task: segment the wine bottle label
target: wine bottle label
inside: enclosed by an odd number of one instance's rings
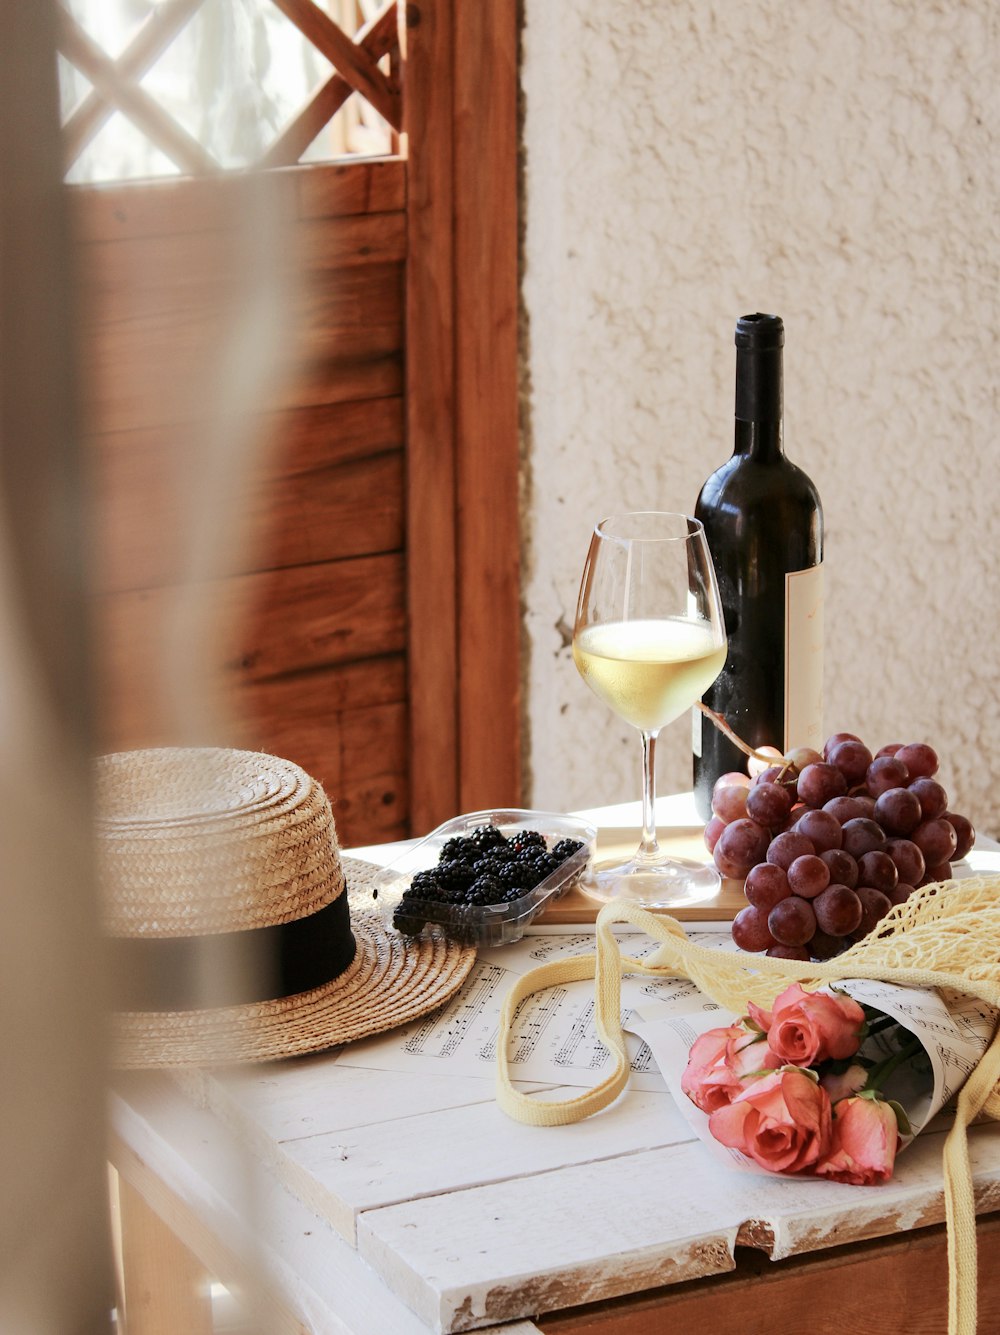
[[[824,598],[823,567],[821,563],[807,569],[786,574],[785,593],[785,686],[784,749],[806,746],[821,751],[823,740],[823,630]]]

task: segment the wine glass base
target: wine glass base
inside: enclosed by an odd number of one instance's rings
[[[606,902],[634,902],[649,910],[667,912],[679,908],[690,908],[708,904],[715,899],[721,888],[721,878],[714,866],[683,858],[671,857],[653,862],[644,861],[634,858],[624,862],[619,859],[594,863],[579,881],[579,889],[591,898]]]

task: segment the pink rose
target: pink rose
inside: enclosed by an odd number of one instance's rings
[[[860,1041],[859,1035],[865,1019],[863,1008],[847,995],[805,991],[796,983],[788,987],[775,1001],[767,1031],[767,1043],[783,1062],[807,1067],[830,1058],[841,1059],[852,1056],[858,1049]],[[755,1018],[759,1022],[766,1013],[758,1010]]]
[[[856,1094],[866,1087],[868,1076],[868,1070],[859,1064],[853,1062],[845,1071],[838,1073],[827,1071],[820,1075],[820,1084],[827,1092],[833,1105],[840,1101]]]
[[[729,1104],[710,1113],[709,1130],[720,1143],[741,1151],[763,1167],[772,1171],[792,1173],[811,1168],[828,1152],[831,1133],[831,1106],[826,1093],[805,1071],[784,1067],[755,1081]]]
[[[760,1030],[765,1033],[769,1030],[772,1020],[772,1012],[764,1010],[752,1001],[748,1001],[748,1012],[750,1020],[757,1025]]]
[[[709,1113],[730,1103],[747,1085],[749,1077],[755,1072],[777,1066],[778,1059],[756,1033],[749,1032],[738,1023],[727,1027],[709,1030],[696,1039],[690,1050],[687,1065],[681,1079],[681,1089],[697,1106]]]
[[[833,1120],[830,1150],[816,1165],[817,1174],[852,1185],[871,1185],[887,1181],[892,1175],[899,1139],[896,1115],[888,1102],[852,1096],[838,1103]]]

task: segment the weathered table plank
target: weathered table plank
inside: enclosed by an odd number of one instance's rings
[[[366,1210],[496,1182],[690,1140],[691,1131],[668,1095],[634,1093],[615,1109],[613,1131],[600,1116],[548,1134],[509,1119],[496,1105],[491,1081],[445,1077],[430,1081],[431,1089],[405,1076],[406,1085],[422,1094],[423,1110],[399,1098],[404,1089],[384,1073],[332,1065],[324,1072],[296,1073],[319,1079],[296,1080],[298,1099],[276,1097],[285,1072],[268,1077],[275,1098],[268,1111],[282,1107],[281,1123],[299,1133],[270,1140],[255,1117],[261,1106],[247,1086],[207,1078],[204,1098],[225,1117],[288,1186],[354,1243],[357,1220]]]
[[[194,1106],[165,1076],[120,1077],[112,1101],[112,1158],[121,1175],[212,1274],[225,1284],[268,1335],[427,1335],[426,1325],[393,1295],[353,1249],[269,1173],[261,1169],[208,1110]],[[487,1335],[539,1335],[532,1321],[517,1321]]]
[[[436,1330],[460,1330],[525,1313],[592,1301],[732,1269],[736,1241],[765,1245],[774,1259],[938,1222],[944,1217],[941,1183],[941,1135],[927,1133],[900,1158],[893,1181],[878,1188],[858,1188],[830,1182],[738,1174],[715,1162],[700,1143],[693,1142],[368,1211],[359,1219],[358,1249],[397,1294]],[[1000,1209],[1000,1125],[978,1127],[972,1135],[972,1156],[979,1211]]]
[[[426,1074],[418,1080],[403,1072],[368,1069],[338,1064],[334,1052],[215,1075],[203,1072],[180,1073],[175,1077],[193,1100],[212,1108],[228,1119],[236,1119],[248,1130],[256,1129],[275,1141],[285,1142],[329,1132],[369,1126],[444,1109],[494,1100],[492,1082],[480,1078]]]

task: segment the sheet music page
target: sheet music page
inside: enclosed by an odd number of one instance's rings
[[[518,974],[485,958],[478,960],[462,988],[444,1009],[389,1033],[346,1046],[336,1059],[341,1064],[388,1070],[426,1070],[441,1074],[480,1076],[492,1082],[496,1072],[496,1047],[502,1003]],[[513,1077],[519,1081],[593,1087],[611,1071],[611,1056],[599,1039],[593,1022],[594,986],[592,978],[544,990],[527,997],[517,1009],[509,1041]],[[666,1093],[666,1087],[646,1042],[626,1033],[632,1069],[631,1088]],[[623,1029],[631,1021],[632,1008],[624,1003],[623,988]]]
[[[545,963],[570,956],[594,953],[594,931],[586,930],[526,936],[512,945],[482,950],[465,984],[447,1006],[435,1013],[391,1032],[346,1046],[336,1060],[341,1064],[388,1070],[426,1070],[438,1073],[495,1078],[496,1045],[501,1006],[516,978]],[[589,977],[532,994],[519,1005],[508,1044],[513,1077],[525,1081],[593,1087],[611,1072],[611,1056],[598,1037],[594,1021],[594,982]],[[685,1007],[715,1006],[691,982],[633,975],[622,979],[622,1028],[628,1031],[637,1008],[664,1000]],[[646,1041],[626,1031],[626,1043],[631,1062],[630,1088],[665,1093],[666,1086]],[[642,960],[657,950],[657,941],[629,933],[622,936],[623,954]],[[727,947],[728,930],[690,934],[705,943]]]

